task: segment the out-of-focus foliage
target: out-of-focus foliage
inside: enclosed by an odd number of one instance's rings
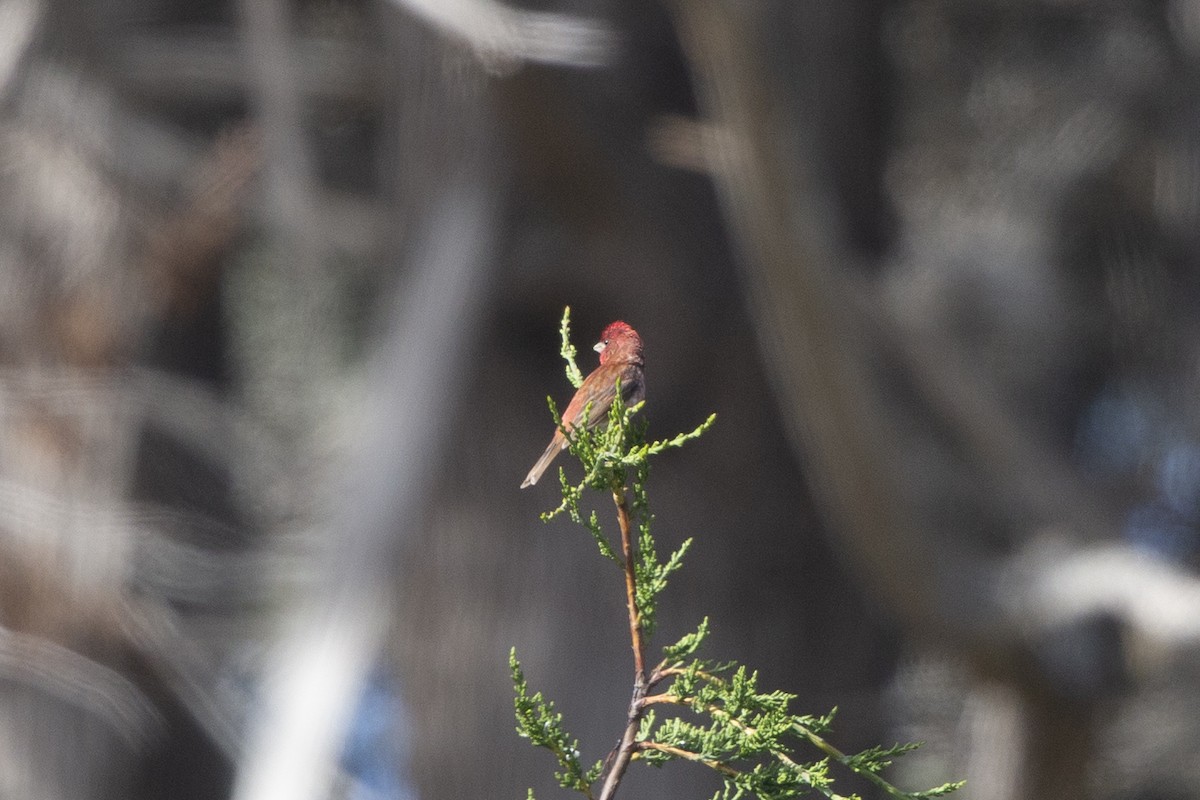
[[[712,615],[716,651],[744,653],[774,684],[799,687],[803,707],[839,706],[848,750],[891,739],[929,742],[904,761],[915,786],[964,775],[964,798],[1196,795],[1197,533],[1200,527],[1196,253],[1200,194],[1196,129],[1200,16],[1195,0],[1115,3],[1092,0],[597,3],[393,0],[0,0],[0,763],[0,797],[259,797],[266,792],[431,797],[516,796],[535,768],[512,736],[505,676],[493,668],[515,642],[530,673],[618,675],[611,597],[580,543],[529,521],[544,500],[514,487],[545,436],[544,396],[562,381],[543,334],[568,302],[583,333],[623,317],[644,335],[653,426],[682,431],[714,409],[723,420],[692,460],[666,456],[656,475],[661,542],[672,550],[701,528],[709,545],[674,582],[680,620]],[[628,690],[616,678],[582,689],[544,685],[568,719],[596,719]],[[629,786],[632,795],[711,796],[713,785],[661,773]],[[587,742],[611,727],[575,730]]]

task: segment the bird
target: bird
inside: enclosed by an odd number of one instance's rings
[[[600,341],[592,348],[599,353],[599,365],[581,384],[562,415],[562,427],[569,431],[580,425],[591,428],[607,416],[616,396],[616,386],[619,378],[623,400],[626,405],[633,405],[643,400],[645,395],[643,345],[639,334],[625,322],[617,320],[611,323],[603,330]],[[567,439],[562,429],[557,429],[546,450],[534,465],[521,485],[522,489],[536,484],[559,452],[567,447]]]

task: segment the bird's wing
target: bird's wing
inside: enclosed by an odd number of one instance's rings
[[[591,410],[587,418],[587,426],[592,427],[605,419],[611,407],[616,395],[616,381],[609,378],[596,388],[596,393],[592,401]],[[621,367],[619,374],[623,401],[628,405],[638,402],[644,397],[644,388],[641,369],[635,365],[629,364]]]
[[[591,428],[604,419],[607,415],[615,398],[615,384],[607,381],[606,385],[602,385],[596,388],[595,393],[590,398],[590,409],[587,414],[586,427]],[[584,409],[580,409],[576,424],[583,418]]]

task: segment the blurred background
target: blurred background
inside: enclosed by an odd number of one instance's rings
[[[558,503],[554,482],[516,489],[553,431],[544,398],[568,399],[556,329],[567,304],[582,354],[609,320],[626,319],[646,340],[650,436],[666,437],[719,414],[710,435],[657,461],[650,484],[661,545],[698,540],[661,607],[659,645],[712,618],[708,655],[758,667],[765,685],[795,692],[798,713],[840,709],[832,739],[845,749],[923,739],[890,776],[906,789],[966,778],[963,800],[1200,798],[1200,241],[1200,3],[1195,0],[593,0],[0,0],[0,798],[176,798],[422,800],[556,796],[550,756],[515,737],[506,655],[516,645],[531,685],[555,699],[588,762],[605,756],[621,732],[631,676],[621,582],[580,530],[536,516]],[[708,797],[718,784],[698,767],[630,771],[626,796]]]

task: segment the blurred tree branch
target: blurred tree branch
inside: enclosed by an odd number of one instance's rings
[[[1096,614],[1113,614],[1124,627],[1152,637],[1171,629],[1172,648],[1192,649],[1194,631],[1160,623],[1141,598],[1156,595],[1169,606],[1191,608],[1200,584],[1191,574],[1166,566],[1139,569],[1140,557],[1121,547],[1108,554],[1077,545],[1073,555],[1040,561],[1018,586],[1008,579],[1012,565],[946,533],[921,530],[898,477],[903,466],[891,428],[896,422],[873,381],[879,353],[892,357],[920,390],[923,399],[1014,510],[1019,540],[1036,542],[1050,525],[1079,543],[1113,538],[1116,517],[1073,471],[996,400],[996,392],[948,345],[894,319],[873,286],[845,275],[856,265],[826,215],[800,127],[781,116],[786,107],[761,31],[770,23],[763,6],[708,0],[678,0],[672,5],[684,48],[693,69],[706,118],[702,131],[680,135],[678,126],[660,128],[652,142],[668,160],[690,165],[697,143],[704,148],[741,252],[765,362],[772,368],[782,412],[826,516],[869,587],[913,637],[948,642],[970,654],[979,670],[1016,684],[1030,707],[1029,790],[1037,796],[1079,797],[1086,793],[1083,766],[1094,720],[1089,702],[1069,698],[1039,662],[1042,644],[1068,630],[1088,631]],[[1109,588],[1075,594],[1076,602],[1045,588],[1067,580],[1076,575],[1072,586],[1095,585]]]
[[[497,0],[391,0],[429,23],[450,38],[466,44],[484,63],[497,67],[509,67],[524,61],[568,67],[603,67],[613,59],[616,42],[616,34],[601,20],[557,12],[537,11],[513,8]]]
[[[265,712],[253,725],[233,796],[241,800],[262,800],[283,796],[298,800],[327,796],[339,768],[339,758],[356,699],[387,632],[396,586],[392,566],[401,539],[416,525],[431,487],[448,414],[447,399],[458,395],[464,353],[477,335],[480,306],[492,262],[489,250],[495,224],[497,180],[486,160],[487,141],[469,140],[477,152],[446,146],[451,163],[429,163],[439,183],[426,185],[415,172],[402,175],[407,203],[389,211],[397,217],[404,211],[419,210],[405,231],[403,294],[385,316],[385,335],[377,344],[366,373],[372,377],[361,414],[367,422],[344,470],[339,471],[339,507],[323,525],[325,532],[314,553],[318,579],[286,617],[267,667]],[[257,72],[259,108],[270,174],[272,201],[278,211],[285,252],[299,260],[297,280],[310,280],[330,268],[328,249],[314,239],[318,180],[306,149],[284,4],[246,0],[242,4],[249,53]],[[439,125],[419,131],[423,141],[443,137],[454,113],[472,117],[480,112],[467,96],[438,107]],[[422,42],[404,55],[411,69],[420,71],[441,54],[441,42]],[[430,150],[399,153],[400,158],[429,157]],[[414,81],[405,89],[428,90]]]
[[[706,116],[724,135],[707,137],[716,178],[745,267],[765,361],[771,368],[784,416],[807,465],[806,475],[815,483],[819,499],[882,602],[915,630],[940,621],[934,592],[939,584],[935,563],[919,554],[929,552],[892,479],[890,435],[866,373],[869,355],[851,316],[855,308],[833,268],[850,260],[827,233],[814,203],[823,195],[806,180],[808,154],[783,151],[781,105],[772,98],[773,77],[755,54],[765,52],[749,30],[758,21],[751,9],[709,0],[680,0],[673,5],[684,49],[693,67]]]

